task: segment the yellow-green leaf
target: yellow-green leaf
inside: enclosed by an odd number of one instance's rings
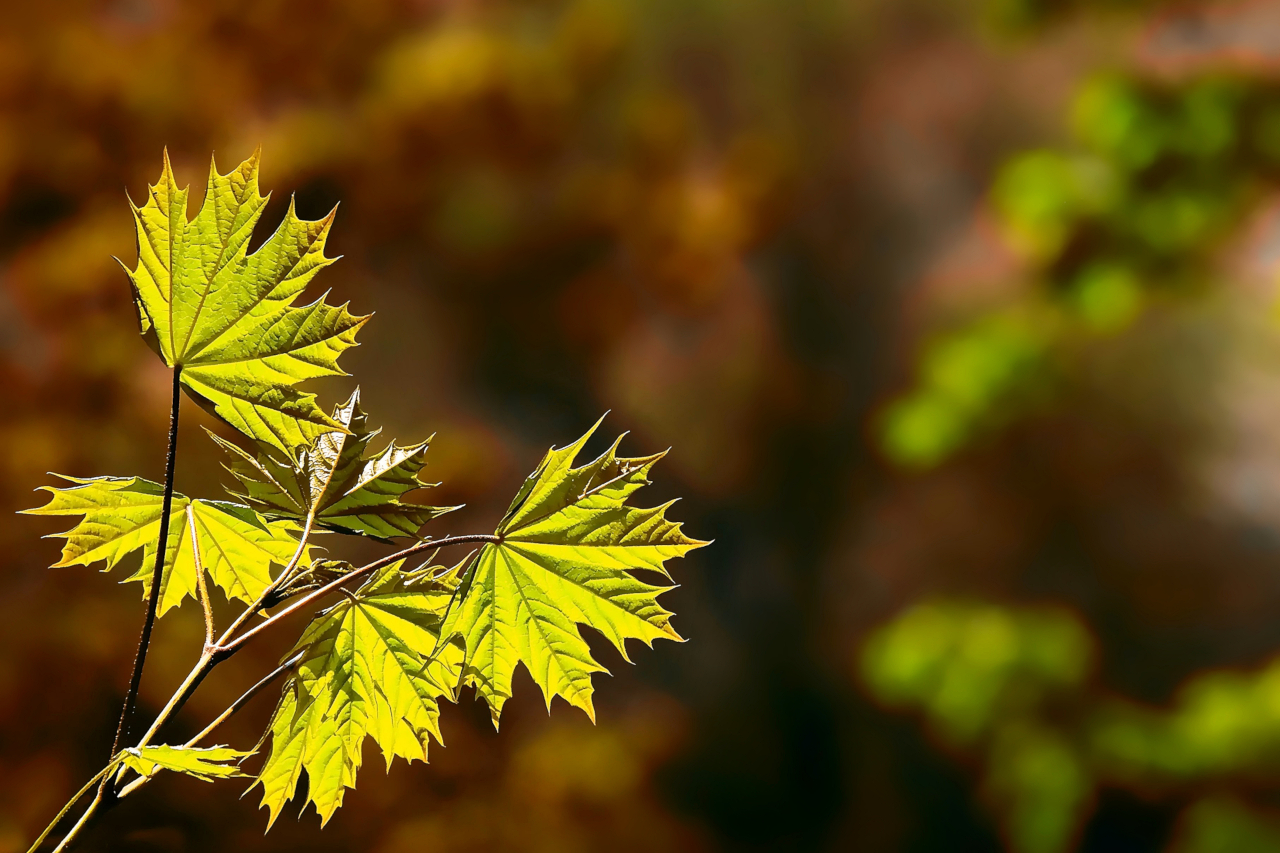
[[[591,674],[604,669],[593,658],[577,627],[580,623],[598,630],[626,657],[625,640],[681,639],[669,622],[672,614],[659,605],[657,596],[673,587],[645,583],[631,573],[638,568],[666,575],[665,561],[707,544],[684,536],[679,525],[664,518],[670,504],[648,509],[625,506],[631,495],[648,482],[647,474],[664,453],[642,458],[618,458],[617,443],[596,460],[575,469],[572,463],[597,426],[568,448],[550,451],[520,491],[495,533],[501,541],[483,546],[470,569],[459,604],[450,612],[442,633],[447,641],[460,635],[466,647],[465,681],[487,700],[496,727],[517,665],[523,664],[541,688],[548,706],[557,694],[593,717]]]
[[[263,445],[256,457],[215,435],[214,439],[232,454],[231,471],[244,489],[233,494],[264,514],[302,519],[313,512],[316,525],[339,532],[366,535],[385,540],[400,536],[414,536],[425,523],[457,507],[434,507],[403,501],[403,495],[428,485],[419,479],[430,440],[400,448],[392,441],[382,452],[367,460],[364,455],[371,441],[380,431],[370,429],[356,389],[349,401],[336,407],[332,418],[344,431],[325,432],[311,448],[298,451],[290,462],[282,462],[269,446]]]
[[[193,399],[244,434],[286,452],[311,443],[319,434],[339,427],[318,408],[313,394],[298,391],[292,386],[309,378],[344,374],[336,362],[341,353],[355,344],[355,334],[368,317],[351,316],[346,307],[326,305],[324,297],[302,308],[292,305],[311,279],[334,260],[323,255],[334,212],[318,222],[298,219],[292,203],[281,226],[255,253],[247,254],[248,241],[268,199],[258,193],[259,152],[223,176],[212,163],[204,201],[194,220],[187,221],[188,188],[178,188],[166,151],[162,175],[142,206],[133,205],[138,241],[138,265],[130,274],[142,334],[169,366],[181,369],[181,380]]]
[[[168,542],[157,613],[163,615],[198,589],[194,546],[199,548],[200,562],[211,579],[221,587],[228,597],[252,603],[271,582],[271,566],[288,564],[298,546],[298,527],[290,521],[266,521],[248,507],[221,501],[193,500],[175,493],[171,507]],[[163,486],[143,479],[110,477],[86,478],[61,477],[74,485],[67,487],[41,487],[52,495],[45,506],[24,511],[33,515],[83,516],[72,529],[52,536],[66,540],[60,560],[53,567],[104,563],[104,571],[112,570],[129,554],[142,552],[138,571],[125,580],[141,582],[144,599],[149,592],[163,509]],[[195,521],[196,536],[193,544],[188,506]],[[310,563],[309,547],[299,561],[303,566]]]
[[[121,754],[121,763],[145,777],[150,777],[162,769],[186,774],[205,781],[244,776],[236,763],[252,754],[235,750],[225,746],[206,747],[202,748],[164,745],[148,745],[143,747],[127,748]]]
[[[271,723],[272,750],[257,780],[263,787],[262,805],[269,809],[271,824],[295,791],[304,768],[308,777],[307,796],[325,823],[342,804],[346,788],[354,788],[364,739],[371,736],[381,749],[388,768],[395,756],[426,761],[429,736],[440,742],[438,698],[451,698],[461,670],[462,652],[455,644],[444,647],[434,659],[441,616],[457,587],[457,570],[426,569],[405,574],[399,562],[380,571],[356,592],[315,618],[288,656],[301,655]]]

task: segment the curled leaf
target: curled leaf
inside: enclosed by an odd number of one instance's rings
[[[244,490],[232,494],[262,513],[301,519],[313,513],[317,525],[330,530],[387,540],[400,536],[414,536],[425,523],[456,508],[420,505],[403,500],[405,494],[428,485],[419,479],[430,440],[401,448],[393,442],[372,458],[365,458],[366,449],[379,431],[369,429],[367,416],[360,407],[358,388],[347,402],[335,408],[333,419],[342,429],[323,433],[313,447],[298,451],[289,461],[282,461],[269,445],[262,445],[256,457],[215,435],[214,439],[232,455],[231,471]]]
[[[162,769],[185,774],[205,781],[246,776],[239,769],[238,762],[252,754],[221,746],[199,748],[195,747],[160,745],[149,745],[125,749],[121,754],[121,763],[145,777],[150,777]]]

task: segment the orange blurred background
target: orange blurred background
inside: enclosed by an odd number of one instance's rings
[[[1166,20],[1157,3],[919,0],[261,0],[255,3],[76,0],[6,6],[0,57],[0,550],[0,853],[21,850],[106,756],[141,621],[137,590],[85,569],[53,570],[56,525],[16,515],[51,472],[161,477],[169,377],[137,335],[127,282],[112,255],[133,264],[128,192],[141,199],[167,145],[179,179],[200,197],[211,151],[224,170],[263,146],[262,188],[273,192],[258,242],[294,200],[306,219],[341,203],[329,247],[344,258],[316,282],[373,319],[343,364],[355,378],[313,383],[327,408],[359,385],[372,422],[403,443],[435,435],[427,469],[435,504],[467,503],[431,533],[487,531],[546,448],[578,437],[602,412],[636,455],[672,447],[644,501],[684,497],[672,514],[713,545],[672,566],[679,588],[663,599],[689,643],[636,651],[634,668],[593,637],[593,650],[615,675],[597,680],[598,725],[559,702],[548,719],[532,681],[520,674],[499,736],[470,695],[442,715],[447,748],[383,776],[373,759],[327,829],[310,813],[272,829],[238,785],[166,778],[110,812],[81,850],[535,851],[742,850],[1280,850],[1280,769],[1229,762],[1153,784],[1115,769],[1094,730],[1144,737],[1178,708],[1180,685],[1227,666],[1254,675],[1280,647],[1280,403],[1274,306],[1276,169],[1269,157],[1280,24],[1265,2]],[[1178,106],[1204,74],[1231,82],[1205,115],[1258,130],[1258,148],[1179,149],[1180,130],[1145,159],[1124,159],[1150,136],[1099,74]],[[199,652],[200,614],[188,606],[161,623],[143,684],[142,712],[155,713]],[[194,732],[272,665],[293,639],[288,630],[229,662],[188,705],[174,731]],[[214,422],[185,405],[176,482],[185,494],[217,496],[226,477],[202,428]],[[263,695],[223,730],[233,746],[256,742],[273,704]],[[1100,190],[1053,196],[1058,164],[1085,189],[1118,175],[1144,219]],[[1280,744],[1278,720],[1231,742],[1257,756]],[[1256,721],[1270,695],[1239,694],[1225,713]],[[1067,655],[1010,663],[1039,640]]]

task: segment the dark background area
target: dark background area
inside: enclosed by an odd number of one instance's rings
[[[671,447],[641,503],[683,497],[671,514],[712,545],[671,566],[679,588],[662,599],[688,643],[636,650],[633,668],[598,638],[597,726],[560,702],[547,717],[534,684],[521,672],[499,736],[470,695],[442,715],[447,748],[384,775],[370,750],[357,788],[328,827],[288,813],[271,832],[240,785],[165,778],[117,808],[82,844],[88,850],[470,850],[1263,851],[1280,848],[1280,677],[1268,667],[1280,643],[1280,360],[1274,278],[1280,163],[1280,18],[1275,5],[933,0],[380,0],[235,4],[128,0],[10,5],[0,32],[0,389],[0,851],[21,850],[106,756],[142,616],[136,588],[82,568],[45,570],[56,558],[55,525],[19,515],[47,474],[161,476],[170,378],[137,336],[126,278],[111,256],[134,263],[127,193],[140,200],[167,150],[198,201],[212,151],[223,171],[263,146],[262,188],[273,192],[256,245],[295,199],[300,215],[315,219],[341,201],[329,251],[344,257],[312,286],[375,316],[343,363],[354,378],[312,383],[327,408],[359,386],[372,422],[405,444],[435,433],[427,470],[433,503],[469,505],[432,526],[433,536],[488,530],[547,447],[572,441],[602,414],[635,456]],[[190,605],[162,621],[142,689],[142,712],[154,713],[195,659],[203,626]],[[276,661],[301,624],[234,658],[187,706],[173,730],[195,732]],[[219,428],[191,404],[183,408],[177,488],[214,498],[228,477],[202,427]],[[223,731],[240,748],[256,741],[274,701],[263,695]],[[328,542],[337,556],[365,553],[359,543]]]

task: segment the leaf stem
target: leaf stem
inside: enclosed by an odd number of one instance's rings
[[[306,545],[313,528],[312,517],[308,516],[296,550],[289,563],[252,605],[245,609],[227,629],[217,643],[213,643],[211,633],[197,663],[154,721],[137,746],[146,746],[164,723],[183,706],[207,675],[223,660],[231,654],[225,650],[224,644],[241,625],[260,609],[264,600],[296,567],[305,551]]]
[[[313,527],[313,516],[309,515],[304,526],[298,548],[290,562],[271,585],[229,626],[215,645],[207,648],[196,665],[157,717],[137,746],[147,745],[165,721],[177,713],[195,691],[206,676],[220,663],[234,654],[256,634],[311,602],[328,594],[353,578],[360,577],[391,563],[428,549],[473,542],[494,542],[500,540],[497,536],[479,534],[427,541],[379,559],[347,574],[299,599],[233,640],[230,636],[256,612],[260,610],[264,600],[281,585],[297,566]]]
[[[204,647],[206,651],[213,646],[215,628],[211,602],[209,596],[208,586],[203,566],[193,504],[187,503],[186,510],[196,575],[198,592],[203,612],[205,627],[205,640]]]
[[[183,745],[188,748],[194,747],[234,715],[245,705],[282,675],[287,673],[297,666],[303,656],[299,653],[283,663],[252,686],[207,726]],[[27,853],[35,853],[50,834],[81,798],[115,769],[119,763],[118,755],[68,801],[29,849]],[[59,844],[54,853],[64,851],[94,815],[103,798],[101,790],[86,811]],[[116,801],[126,798],[153,779],[155,775],[138,777],[121,789],[114,797]]]
[[[244,610],[223,633],[218,642],[218,647],[225,647],[227,642],[242,625],[261,610],[268,598],[288,580],[300,562],[311,534],[314,528],[314,511],[310,511],[306,516],[297,549],[286,566],[277,577],[259,596],[254,603]]]
[[[256,683],[237,699],[220,715],[216,718],[203,730],[188,741],[185,746],[191,748],[207,737],[223,723],[235,714],[265,688],[282,675],[292,671],[302,659],[301,652],[283,663]]]
[[[191,748],[207,737],[223,723],[229,719],[258,694],[282,675],[292,670],[301,660],[303,654],[299,653],[283,663],[246,691],[204,729],[185,743],[184,747]],[[128,784],[118,793],[118,798],[122,799],[128,796],[151,780],[155,776],[141,776]]]
[[[483,542],[492,543],[501,541],[500,537],[487,534],[472,534],[422,542],[401,551],[381,558],[352,571],[311,592],[282,609],[275,612],[272,616],[230,642],[219,641],[219,651],[228,654],[234,653],[254,636],[265,629],[277,623],[289,615],[332,592],[352,580],[367,575],[380,568],[425,550],[453,545]]]
[[[309,593],[233,640],[230,636],[255,613],[261,609],[262,603],[293,571],[300,560],[313,525],[311,516],[306,521],[298,547],[289,564],[254,604],[247,608],[223,634],[215,645],[207,642],[200,659],[136,746],[145,746],[154,737],[163,723],[178,711],[212,669],[237,651],[260,631],[344,585],[348,581],[365,576],[387,565],[425,551],[460,544],[501,542],[501,537],[487,534],[474,534],[425,541],[362,566]],[[101,806],[111,807],[149,782],[153,777],[138,777],[116,792],[108,782],[119,761],[117,749],[111,760],[59,813],[28,852],[33,853],[82,796],[96,784],[101,783],[97,794],[85,812],[52,853],[62,853],[90,821]],[[297,655],[282,664],[250,688],[202,731],[184,745],[190,748],[206,737],[279,677],[296,666],[302,655]],[[202,592],[202,600],[207,600],[207,587]],[[206,630],[212,622],[206,619]]]
[[[209,645],[203,651],[198,661],[158,715],[136,746],[140,747],[148,745],[163,724],[191,694],[215,664],[215,648]]]
[[[177,447],[181,392],[180,378],[182,368],[179,364],[172,370],[172,392],[162,511],[156,555],[143,625],[127,692],[110,754],[113,759],[119,751],[127,733],[135,708],[142,675],[155,621],[166,558],[170,516],[172,504],[174,473]],[[103,792],[108,787],[104,777]]]

